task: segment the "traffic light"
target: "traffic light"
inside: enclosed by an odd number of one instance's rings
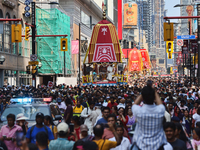
[[[173,54],[173,41],[167,41],[166,44],[166,51],[167,53],[172,52]]]
[[[30,74],[30,66],[26,66],[26,73],[29,74]]]
[[[25,30],[25,40],[28,41],[29,39],[30,30],[29,27],[26,27]]]
[[[11,29],[11,38],[13,43],[18,42],[22,42],[22,38],[21,34],[23,33],[21,33],[22,29],[21,30],[22,26],[21,24],[17,24],[16,26],[16,24],[12,24]]]
[[[164,41],[173,41],[174,39],[174,34],[173,23],[164,23]]]
[[[32,73],[33,75],[37,75],[37,66],[33,65],[32,68]]]
[[[61,51],[68,51],[68,42],[67,38],[61,38],[60,45],[61,43]]]

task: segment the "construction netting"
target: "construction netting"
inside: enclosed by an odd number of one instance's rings
[[[69,35],[65,38],[68,38],[68,51],[65,52],[65,66],[66,74],[71,74],[71,53],[70,48],[71,50],[70,29],[70,17],[63,13],[57,9],[36,9],[36,23],[37,35]],[[42,62],[42,66],[38,71],[39,73],[44,74],[63,74],[64,72],[64,52],[60,50],[60,39],[64,37],[37,37],[36,39],[37,45],[37,49],[38,61]]]

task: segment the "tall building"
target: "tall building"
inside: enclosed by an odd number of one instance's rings
[[[164,6],[165,8],[165,4],[164,0],[148,0],[148,6],[149,10],[148,15],[148,43],[150,58],[152,65],[152,71],[154,71],[162,74],[163,73],[166,71],[166,60],[165,43],[163,39],[163,25],[164,21],[163,17],[165,16],[165,11]]]

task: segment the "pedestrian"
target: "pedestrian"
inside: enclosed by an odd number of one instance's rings
[[[43,125],[44,120],[44,116],[43,113],[39,112],[36,115],[36,125],[33,126],[28,129],[26,136],[27,143],[34,143],[35,145],[36,141],[36,136],[38,132],[44,131],[48,136],[48,140],[50,141],[54,139],[54,136],[50,128],[45,125]]]
[[[116,106],[119,105],[115,102],[114,101],[114,97],[110,97],[110,101],[107,106],[108,107],[110,108],[111,111],[112,106]],[[111,113],[111,112],[110,111],[110,113]]]
[[[22,127],[24,134],[25,135],[26,135],[28,128],[28,122],[25,120],[29,119],[23,115],[25,114],[21,113],[17,115],[16,120],[16,124]]]
[[[128,116],[127,114],[128,118],[128,121],[126,125],[126,126],[129,132],[130,130],[131,132],[132,126],[136,121],[135,116],[134,117],[131,109],[128,109]]]
[[[9,124],[2,126],[0,133],[0,140],[4,142],[7,147],[8,150],[19,150],[21,149],[17,147],[14,142],[16,141],[16,132],[23,132],[21,127],[15,124],[15,115],[13,114],[8,114],[7,117],[7,123]]]
[[[107,124],[107,118],[110,112],[110,108],[108,107],[103,107],[102,110],[102,118],[98,120],[96,124]]]
[[[67,98],[66,101],[67,108],[66,109],[64,115],[64,119],[67,124],[69,124],[71,121],[72,115],[73,117],[73,112],[72,103],[71,99]]]
[[[44,117],[44,125],[45,125],[50,128],[54,136],[54,139],[57,139],[57,128],[54,124],[53,126],[53,122],[51,116],[47,115],[45,116]]]
[[[193,131],[193,139],[191,139],[192,146],[194,150],[200,150],[200,128],[195,128]]]
[[[85,119],[84,124],[88,127],[89,131],[88,131],[90,135],[93,131],[92,121],[93,117],[96,117],[96,113],[94,113],[93,108],[95,103],[91,101],[90,103],[89,101],[89,107],[85,108],[84,109],[81,113],[81,117]]]
[[[114,137],[114,135],[112,131],[113,130],[109,130],[111,129],[107,126],[108,127],[105,127],[103,136],[101,137],[104,139],[109,139]],[[108,123],[113,124],[111,125],[115,128],[117,123],[117,119],[115,115],[113,114],[109,114],[107,118]],[[124,127],[124,131],[123,134],[124,132],[123,136],[128,138],[128,134],[125,128]]]
[[[82,112],[84,108],[81,104],[80,100],[77,100],[77,103],[75,107],[74,105],[73,112],[73,116],[77,116],[80,117],[81,113]]]
[[[59,109],[63,109],[65,112],[66,108],[66,105],[64,101],[62,103],[62,99],[61,98],[57,98],[57,104],[59,108]]]
[[[54,140],[51,141],[49,145],[49,150],[72,150],[74,146],[74,143],[76,142],[72,141],[68,141],[67,138],[69,134],[69,128],[68,124],[64,123],[66,122],[61,122],[63,123],[58,124],[57,128],[58,134],[58,139]],[[76,136],[75,133],[74,136]]]
[[[194,127],[196,127],[196,123],[200,121],[200,108],[199,106],[196,112],[192,117],[195,121],[194,123]]]
[[[71,123],[75,124],[74,125],[75,134],[77,135],[79,141],[80,137],[80,120],[78,116],[73,116],[71,120]]]
[[[170,143],[174,150],[179,149],[183,150],[187,150],[186,144],[181,140],[177,138],[176,139],[175,133],[176,127],[175,123],[171,122],[166,122],[164,125],[164,129],[166,136],[168,142]]]
[[[141,95],[137,97],[133,106],[132,107],[133,114],[136,118],[137,122],[133,139],[134,146],[133,149],[138,149],[147,150],[151,149],[152,150],[158,150],[159,148],[163,148],[163,147],[167,142],[163,129],[162,125],[164,117],[165,109],[164,105],[163,105],[161,100],[157,93],[152,87],[152,82],[153,81],[149,81],[146,83],[151,83],[151,84],[146,84],[149,86],[145,86],[142,90]],[[143,100],[144,104],[142,107],[138,105],[142,102]],[[155,106],[154,104],[154,100],[156,104]]]
[[[124,134],[124,130],[123,126],[116,126],[115,130],[116,128],[116,133],[117,133],[121,141],[121,144],[116,147],[111,149],[112,150],[129,150],[129,148],[131,144],[128,138],[127,138],[123,136]],[[112,141],[116,141],[115,137],[111,138],[108,140]]]
[[[98,146],[99,150],[110,150],[111,148],[115,148],[117,146],[121,144],[120,138],[118,136],[114,127],[113,128],[113,124],[109,123],[108,124],[109,128],[113,133],[116,140],[117,141],[110,141],[107,139],[102,139],[102,135],[104,134],[104,126],[102,124],[98,124],[93,128],[95,137],[94,141]]]
[[[8,104],[5,96],[3,96],[2,99],[2,105],[1,103],[0,108],[1,116],[2,114],[7,106],[8,106]]]
[[[80,136],[80,140],[85,141],[91,141],[95,138],[93,136],[88,134],[89,129],[88,129],[87,125],[84,125],[84,124],[80,126],[80,130],[81,134]]]
[[[41,131],[37,133],[36,138],[36,144],[38,148],[38,150],[49,150],[48,147],[48,135],[43,131]]]

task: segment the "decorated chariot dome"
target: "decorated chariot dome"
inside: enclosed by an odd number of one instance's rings
[[[97,23],[94,27],[92,34],[90,43],[85,57],[84,63],[86,63],[85,60],[86,62],[86,57],[88,57],[88,61],[87,63],[105,63],[103,62],[109,63],[113,62],[120,63],[122,62],[122,53],[119,41],[117,32],[115,26],[110,22],[106,20],[105,13],[102,15],[104,15],[103,20]]]

